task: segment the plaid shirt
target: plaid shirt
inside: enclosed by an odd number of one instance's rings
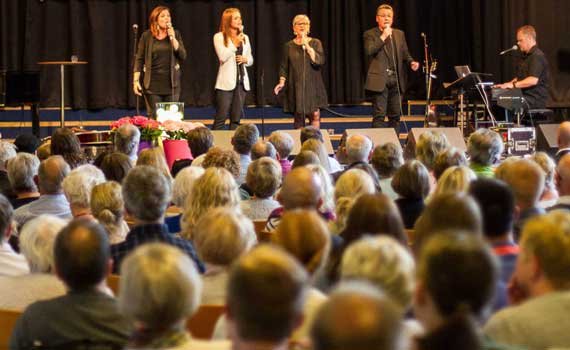
[[[128,234],[124,242],[117,244],[111,246],[111,254],[114,262],[113,269],[113,273],[119,274],[121,263],[126,256],[137,247],[146,243],[156,242],[160,242],[172,245],[177,247],[189,255],[192,260],[194,261],[199,272],[203,273],[206,269],[198,257],[191,242],[173,235],[169,233],[167,225],[161,224],[147,224],[134,227]]]

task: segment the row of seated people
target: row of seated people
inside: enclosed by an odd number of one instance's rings
[[[107,272],[121,273],[137,247],[154,241],[177,247],[189,257],[195,271],[203,276],[190,282],[205,286],[201,292],[186,293],[206,304],[225,304],[229,308],[216,333],[218,338],[229,338],[236,348],[254,348],[255,343],[277,339],[246,337],[230,308],[232,272],[258,243],[251,220],[264,219],[269,240],[295,258],[305,273],[302,314],[290,327],[278,327],[287,333],[274,344],[316,348],[327,349],[346,341],[358,341],[359,329],[347,332],[346,339],[333,339],[342,328],[354,326],[349,315],[326,320],[325,339],[317,339],[319,314],[333,300],[355,301],[364,300],[363,292],[377,302],[381,300],[358,287],[344,296],[336,283],[356,279],[371,282],[398,309],[394,323],[382,324],[391,340],[403,338],[407,347],[433,348],[437,341],[461,348],[494,347],[491,341],[533,349],[568,346],[568,318],[562,311],[569,301],[567,276],[569,244],[568,214],[557,209],[546,215],[543,207],[563,208],[569,189],[570,156],[562,157],[557,166],[543,153],[529,159],[508,159],[496,166],[503,148],[499,136],[483,128],[470,136],[467,162],[464,155],[448,146],[444,134],[428,133],[418,141],[416,159],[403,162],[399,148],[389,144],[373,149],[369,139],[359,134],[348,138],[344,152],[348,166],[340,170],[329,167],[334,162],[323,152],[317,132],[302,144],[315,149],[303,152],[287,167],[287,156],[269,149],[281,150],[288,137],[275,133],[272,143],[258,142],[255,127],[244,125],[232,139],[235,151],[212,148],[203,153],[201,164],[183,168],[173,178],[158,149],[141,152],[134,166],[127,151],[127,166],[104,166],[116,153],[103,156],[95,166],[66,160],[66,155],[53,155],[42,161],[22,152],[4,161],[6,172],[16,196],[3,201],[5,259],[0,264],[1,274],[8,277],[0,286],[12,286],[40,275],[47,280],[44,287],[8,288],[13,297],[2,298],[6,308],[24,308],[35,300],[57,298],[27,308],[13,335],[11,348],[21,348],[37,344],[60,345],[67,341],[91,339],[135,347],[158,348],[193,343],[180,329],[180,321],[190,316],[200,302],[196,301],[190,310],[178,305],[160,305],[184,312],[167,328],[162,317],[141,320],[121,307],[115,313],[118,328],[125,326],[121,317],[135,318],[135,328],[128,322],[123,341],[92,335],[93,319],[110,316],[101,307],[84,311],[62,309],[76,296],[78,304],[92,304],[82,292],[93,292],[114,307],[103,282]],[[106,256],[96,282],[76,289],[61,271],[64,267],[73,268],[71,261],[58,267],[57,244],[66,220],[50,231],[48,222],[58,220],[42,214],[77,220],[64,227],[82,232],[93,231],[103,232]],[[256,320],[267,326],[275,315],[284,321],[284,314],[271,312],[278,300],[264,306],[261,298],[245,305],[260,318],[246,320],[242,327],[254,327]],[[145,282],[129,281],[122,275],[120,291],[128,284],[141,294],[147,284],[169,285],[153,278]],[[26,191],[40,196],[12,212],[12,204]],[[251,279],[274,292],[287,289],[271,285],[279,277]],[[160,262],[148,264],[151,276],[168,278]],[[50,308],[68,314],[67,322],[53,325]],[[15,253],[7,242],[13,231],[18,236],[22,256]],[[165,226],[166,213],[173,204],[181,214]],[[79,279],[91,270],[80,263],[72,275]],[[477,327],[484,324],[487,337],[479,337]],[[92,253],[69,254],[81,260]],[[262,150],[259,159],[252,151],[257,148]],[[18,306],[8,304],[29,297]],[[59,291],[46,287],[59,283]],[[245,173],[241,171],[243,163],[249,163]],[[147,298],[165,296],[157,292]],[[161,254],[144,252],[152,258]],[[41,330],[54,331],[48,337]],[[70,320],[76,331],[68,330]],[[441,232],[446,238],[434,239]],[[488,305],[495,315],[486,313]],[[163,302],[181,299],[168,297]],[[154,310],[153,317],[163,314]]]

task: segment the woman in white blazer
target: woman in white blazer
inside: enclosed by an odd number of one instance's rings
[[[236,129],[239,125],[245,100],[246,92],[250,90],[250,84],[246,67],[253,65],[253,59],[250,40],[243,32],[243,25],[240,11],[236,8],[228,8],[223,12],[220,24],[220,31],[214,35],[213,40],[215,50],[219,60],[220,64],[215,87],[216,91],[216,97],[217,111],[215,117],[213,128],[214,130],[223,129],[229,113],[230,117],[230,129]]]

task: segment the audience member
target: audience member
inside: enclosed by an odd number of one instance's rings
[[[335,189],[332,182],[332,178],[328,172],[320,165],[309,164],[305,166],[319,177],[321,181],[321,194],[322,204],[320,210],[324,212],[335,212],[335,204],[334,191]]]
[[[258,140],[259,136],[259,132],[257,128],[254,124],[242,124],[236,129],[231,141],[234,151],[239,155],[240,161],[240,172],[236,180],[239,185],[243,184],[247,173],[247,169],[251,160],[251,151],[253,146]]]
[[[13,217],[13,209],[9,201],[4,195],[0,194],[0,244],[1,242],[0,251],[0,276],[15,276],[27,274],[29,271],[28,265],[24,256],[17,254],[8,242],[12,233],[13,229],[12,221]]]
[[[450,147],[450,145],[444,132],[434,130],[427,130],[420,135],[415,147],[415,158],[419,161],[432,173],[434,168],[434,163],[438,154]]]
[[[136,162],[136,166],[150,166],[155,168],[161,172],[168,179],[172,182],[172,178],[170,172],[164,153],[162,149],[158,147],[143,149],[138,155],[138,158]]]
[[[223,168],[230,172],[236,181],[239,178],[241,170],[240,159],[239,155],[233,150],[225,150],[219,147],[212,147],[206,154],[203,162],[202,163],[202,167],[206,169],[207,168],[214,167]]]
[[[310,164],[313,165],[319,165],[320,167],[320,161],[317,154],[311,151],[300,151],[300,153],[296,155],[294,160],[293,161],[292,165],[292,169],[299,167],[305,166]]]
[[[73,169],[79,166],[87,163],[87,158],[81,147],[80,141],[77,135],[69,128],[59,128],[54,131],[51,137],[50,156],[58,155],[62,156],[71,169]]]
[[[537,216],[528,220],[523,229],[520,243],[521,251],[518,257],[514,274],[509,289],[511,301],[514,305],[501,311],[493,316],[485,326],[485,333],[498,342],[514,345],[533,350],[567,348],[570,343],[570,334],[567,327],[570,322],[570,315],[567,311],[570,307],[570,254],[570,216],[567,211],[553,211],[544,216]]]
[[[433,174],[436,181],[437,181],[446,169],[452,166],[469,166],[464,152],[454,147],[449,147],[437,154],[434,160],[433,170]]]
[[[18,152],[23,152],[35,155],[36,151],[40,145],[40,141],[38,137],[33,134],[27,133],[23,133],[25,134],[20,134],[15,138],[14,143],[16,147]]]
[[[301,151],[311,151],[315,153],[319,159],[320,165],[330,174],[332,170],[329,157],[323,143],[316,139],[312,138],[307,140],[303,143],[301,147]]]
[[[258,159],[262,157],[268,157],[272,159],[277,159],[277,152],[274,146],[268,141],[259,139],[253,146],[251,152],[251,161]]]
[[[515,198],[515,206],[516,216],[514,227],[514,233],[517,238],[526,220],[532,216],[544,214],[544,209],[538,206],[538,201],[543,190],[544,184],[544,173],[538,165],[530,160],[513,158],[505,161],[497,168],[495,174],[496,178],[505,182],[513,191]]]
[[[475,233],[477,235],[481,235],[482,227],[482,223],[481,212],[477,204],[471,197],[464,193],[446,193],[433,198],[428,204],[422,214],[418,219],[414,227],[414,236],[413,249],[417,256],[420,251],[424,243],[427,242],[432,235],[438,232],[448,230],[461,230]]]
[[[336,182],[334,195],[336,201],[343,197],[356,198],[364,194],[372,194],[376,192],[373,180],[369,174],[360,169],[349,169],[339,177]]]
[[[20,228],[24,224],[29,220],[43,214],[53,215],[65,219],[71,219],[72,215],[69,204],[63,192],[62,184],[64,179],[70,171],[70,168],[62,156],[54,155],[41,162],[38,171],[38,185],[40,196],[37,200],[22,206],[14,211],[14,219]]]
[[[292,332],[302,323],[308,280],[306,272],[294,258],[280,249],[266,245],[262,245],[255,248],[236,262],[231,269],[228,284],[227,311],[229,334],[232,341],[234,350],[255,349],[261,346],[265,349],[270,350],[284,349],[288,347],[288,339]]]
[[[191,242],[170,234],[167,227],[164,223],[165,212],[170,202],[171,194],[171,182],[156,168],[148,166],[137,166],[131,170],[123,182],[122,191],[126,211],[134,221],[134,226],[128,234],[125,241],[111,246],[111,254],[113,258],[113,272],[118,274],[121,263],[125,256],[139,246],[151,242],[163,242],[177,247],[190,256],[197,265],[199,271],[203,272],[204,268],[197,256]]]
[[[120,184],[114,181],[109,181],[95,185],[92,189],[90,203],[91,212],[93,216],[106,230],[109,236],[109,241],[111,245],[120,243],[124,241],[128,232],[130,230],[124,218],[125,207]]]
[[[372,154],[370,162],[379,177],[379,181],[381,192],[387,195],[391,200],[396,200],[398,196],[391,184],[392,179],[397,170],[403,165],[404,161],[401,147],[391,142],[388,142],[382,145],[376,146]]]
[[[421,214],[425,206],[424,201],[430,191],[430,176],[426,167],[420,161],[414,160],[406,162],[397,170],[392,179],[392,187],[399,197],[395,202],[399,210],[406,229],[412,229],[417,219]]]
[[[92,214],[90,205],[91,193],[94,186],[105,182],[105,177],[102,171],[94,166],[92,165],[86,164],[75,168],[65,177],[62,183],[63,191],[69,203],[69,206],[73,217],[76,218],[83,217],[89,219],[94,219]]]
[[[17,156],[16,148],[13,144],[5,141],[0,141],[0,194],[2,194],[8,198],[13,198],[15,195],[10,185],[7,170],[7,161]]]
[[[288,159],[293,149],[294,145],[294,141],[292,137],[287,133],[280,131],[273,131],[267,140],[276,148],[278,160],[281,166],[282,172],[282,176],[284,177],[288,174],[291,169],[292,164]]]
[[[480,335],[476,322],[484,317],[492,298],[497,276],[497,261],[487,244],[471,233],[454,230],[446,234],[440,233],[433,236],[422,249],[418,264],[417,282],[413,300],[415,316],[425,328],[426,334],[417,339],[416,349],[470,350],[489,349],[500,349],[504,347],[494,346]]]
[[[32,202],[39,198],[40,194],[35,181],[35,177],[37,176],[40,163],[39,159],[35,155],[23,152],[20,152],[7,163],[7,173],[10,184],[15,196],[10,201],[14,209],[16,209],[24,205]]]
[[[570,121],[563,121],[559,126],[557,130],[557,140],[558,150],[555,155],[555,160],[557,164],[561,158],[566,154],[570,153]]]
[[[262,157],[251,162],[248,168],[246,179],[246,185],[253,192],[253,197],[248,200],[241,201],[240,206],[243,213],[250,219],[255,221],[260,220],[266,220],[271,212],[281,205],[273,197],[281,184],[282,177],[280,164],[274,159],[267,157]]]
[[[131,124],[122,124],[114,133],[114,137],[113,141],[114,147],[114,151],[122,153],[126,155],[130,158],[132,164],[136,164],[138,151],[140,140],[140,130],[135,126]]]
[[[108,153],[103,156],[100,166],[99,166],[108,181],[115,181],[121,183],[127,174],[132,168],[134,164],[129,156],[123,153],[119,152],[111,152],[113,153]]]
[[[371,140],[367,136],[358,134],[355,134],[348,137],[344,146],[344,148],[339,149],[339,153],[343,154],[347,165],[344,170],[339,171],[332,174],[333,178],[335,181],[340,178],[341,175],[348,170],[362,163],[367,164],[372,150],[373,145]]]
[[[199,307],[202,284],[200,277],[192,261],[181,251],[171,246],[159,243],[152,243],[141,247],[127,257],[121,268],[120,290],[118,300],[119,308],[124,315],[136,321],[136,326],[127,346],[128,349],[161,349],[165,348],[174,349],[230,349],[230,342],[217,342],[218,347],[214,347],[214,343],[195,340],[185,329],[186,320],[193,315]]]
[[[313,126],[306,126],[301,129],[300,134],[300,145],[304,144],[307,140],[311,139],[315,139],[319,141],[324,145],[325,141],[322,133],[320,129]],[[329,156],[329,162],[331,169],[331,173],[339,171],[343,169],[337,159],[333,156]]]
[[[178,173],[174,180],[173,184],[172,203],[179,208],[183,209],[187,200],[191,193],[193,187],[195,183],[205,172],[204,168],[196,166],[191,166],[183,169]]]
[[[104,228],[95,222],[84,220],[74,220],[57,235],[54,248],[55,270],[58,276],[70,291],[63,296],[31,304],[16,323],[10,342],[10,349],[22,349],[36,347],[49,347],[72,348],[82,344],[91,343],[121,346],[126,343],[130,330],[130,324],[123,315],[119,313],[115,299],[106,294],[106,277],[110,272],[112,264],[110,257],[108,240]]]
[[[559,196],[558,192],[556,188],[555,178],[556,168],[556,164],[552,158],[548,154],[544,152],[537,152],[532,155],[530,159],[539,165],[544,172],[545,175],[544,180],[544,187],[543,191],[540,196],[539,201],[539,206],[543,208],[548,208],[552,206],[556,203]]]
[[[314,350],[371,350],[375,349],[382,350],[394,350],[401,349],[401,312],[395,304],[381,293],[368,285],[352,283],[333,293],[327,302],[322,306],[318,312],[311,331],[311,337]]]
[[[45,160],[51,156],[51,141],[48,140],[40,145],[37,150],[37,155],[40,161],[40,162],[44,160]]]
[[[212,146],[214,141],[212,132],[206,127],[199,127],[193,129],[189,132],[187,137],[188,143],[191,153],[194,158],[191,165],[197,166],[201,166],[204,159],[205,155]]]
[[[554,204],[547,210],[564,209],[570,209],[570,156],[563,155],[559,160],[556,169],[556,187],[558,191],[559,197]]]
[[[238,188],[233,176],[226,170],[222,168],[213,167],[207,168],[204,174],[196,180],[190,194],[187,198],[181,220],[181,236],[189,240],[193,239],[193,231],[198,220],[210,210],[217,207],[228,207],[239,212],[240,198]]]
[[[471,169],[466,166],[452,166],[447,168],[439,178],[437,182],[435,190],[431,193],[427,201],[436,196],[446,193],[462,193],[467,192],[471,182],[477,178],[476,174]]]
[[[30,274],[15,276],[0,276],[0,308],[21,311],[33,302],[57,297],[66,294],[65,286],[55,275],[55,269],[53,251],[56,236],[67,223],[62,219],[47,215],[42,215],[29,221],[23,228],[20,234],[20,245],[21,251],[29,266]]]
[[[206,269],[202,280],[203,284],[201,303],[208,305],[225,305],[227,281],[229,268],[240,256],[248,251],[257,243],[257,239],[252,222],[243,215],[229,208],[219,207],[206,212],[199,220],[193,232],[193,241],[198,255],[205,265]]]
[[[494,165],[499,163],[504,147],[503,141],[500,135],[496,132],[485,128],[481,128],[472,133],[468,139],[467,152],[470,158],[470,167],[475,172],[478,177],[495,177],[493,166]]]

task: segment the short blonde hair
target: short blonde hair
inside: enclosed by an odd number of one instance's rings
[[[298,21],[302,20],[306,20],[309,24],[310,26],[310,20],[308,16],[304,14],[299,14],[295,16],[292,21],[292,25],[294,26]]]
[[[195,183],[185,205],[181,221],[182,230],[181,233],[185,238],[191,239],[192,231],[199,218],[212,208],[225,206],[237,211],[241,211],[239,206],[240,200],[238,186],[234,178],[226,169],[222,168],[213,167],[207,169],[204,173]]]
[[[164,153],[162,149],[158,147],[146,149],[140,152],[137,159],[136,166],[144,165],[151,166],[157,169],[163,173],[168,179],[172,180],[170,172]]]
[[[274,195],[278,188],[280,187],[282,178],[282,170],[280,164],[275,160],[269,157],[262,157],[251,162],[248,167],[246,177],[246,183],[256,197],[263,198],[268,198]]]
[[[286,211],[271,238],[271,242],[283,248],[297,259],[305,268],[309,274],[313,275],[325,265],[330,251],[330,234],[326,224],[316,211],[303,209],[292,210]]]
[[[429,169],[433,169],[434,162],[437,155],[442,151],[450,147],[450,145],[445,134],[440,131],[434,131],[428,130],[420,135],[415,147],[416,159],[420,161]]]
[[[570,214],[563,210],[556,210],[544,215],[530,218],[523,227],[520,244],[522,249],[519,259],[526,259],[530,256],[535,256],[539,262],[540,266],[549,282],[558,290],[567,290],[570,286],[570,253]]]
[[[207,263],[223,266],[228,266],[257,243],[257,239],[252,222],[242,214],[229,208],[219,207],[209,211],[199,219],[192,233],[193,242],[197,252],[201,260]]]
[[[375,193],[376,189],[375,190],[374,182],[371,176],[363,170],[359,169],[349,169],[340,176],[335,185],[335,201],[342,197],[348,197],[355,198],[362,194],[368,193],[369,194]]]
[[[412,256],[407,249],[403,247],[400,243],[390,236],[366,236],[351,244],[344,253],[341,264],[340,272],[342,280],[351,279],[363,279],[370,282],[384,291],[405,310],[409,309],[411,302],[414,288],[415,274],[415,264]]]
[[[476,175],[471,169],[466,166],[453,166],[446,169],[443,173],[438,180],[436,188],[432,195],[436,196],[444,193],[453,192],[451,193],[460,192],[467,192],[469,188],[470,182],[477,179]]]
[[[556,169],[556,165],[554,161],[547,153],[543,152],[536,152],[530,159],[540,166],[543,171],[544,171],[545,175],[545,179],[544,183],[546,188],[551,189],[555,187],[554,180],[554,176]]]
[[[137,321],[141,322],[147,327],[153,329],[162,329],[176,325],[179,321],[192,315],[199,305],[202,287],[202,282],[194,263],[187,255],[175,247],[161,243],[149,243],[138,248],[132,253],[127,256],[121,267],[121,275],[118,302],[119,308],[123,314]]]
[[[331,168],[330,163],[327,152],[322,142],[316,139],[312,138],[307,140],[302,144],[301,151],[311,151],[315,153],[318,157],[321,165],[326,171],[330,172]]]

